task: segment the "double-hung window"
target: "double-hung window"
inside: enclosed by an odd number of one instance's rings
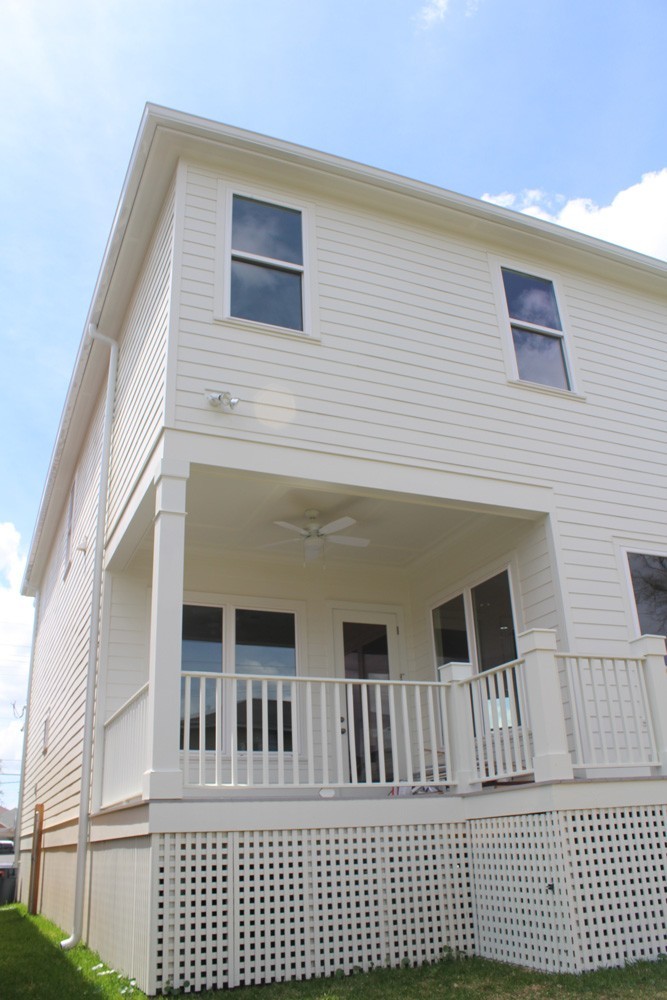
[[[523,381],[563,390],[572,390],[572,382],[565,341],[565,336],[554,285],[551,280],[503,267],[502,272],[503,287],[510,325],[518,378]]]
[[[233,194],[231,210],[231,259],[229,297],[229,315],[234,318],[248,320],[294,331],[304,331],[304,250],[303,213],[297,209],[274,204],[243,195]]]

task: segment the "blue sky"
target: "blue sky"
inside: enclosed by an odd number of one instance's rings
[[[0,473],[0,756],[7,772],[18,770],[21,724],[13,719],[12,702],[23,706],[31,606],[17,591],[64,398],[102,254],[143,107],[150,101],[317,148],[553,220],[667,259],[667,3],[661,0],[193,0],[0,0],[0,92],[4,95],[0,148],[0,351],[2,366]],[[18,783],[7,775],[0,783],[7,804],[12,805]]]

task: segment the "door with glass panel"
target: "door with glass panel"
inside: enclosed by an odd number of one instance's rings
[[[470,684],[470,699],[478,756],[495,751],[501,756],[490,766],[487,761],[487,772],[502,772],[509,767],[514,771],[526,770],[524,738],[527,734],[522,733],[522,703],[516,666],[511,666],[517,657],[516,638],[509,575],[505,571],[466,590],[435,608],[432,614],[437,668],[451,662],[471,662],[480,676]]]
[[[336,634],[337,660],[347,681],[366,682],[347,686],[340,722],[347,736],[347,761],[351,783],[390,782],[394,779],[391,755],[391,716],[387,686],[376,682],[389,681],[396,652],[397,621],[395,615],[388,613],[336,612]]]

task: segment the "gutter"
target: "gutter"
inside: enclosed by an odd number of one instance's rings
[[[63,950],[69,950],[79,943],[82,934],[86,863],[89,832],[89,820],[95,699],[97,672],[102,585],[103,560],[106,522],[112,426],[118,358],[118,343],[97,330],[92,322],[87,328],[87,337],[107,344],[110,350],[100,465],[100,476],[91,601],[91,614],[82,754],[80,800],[75,880],[73,929],[70,937],[60,943]]]

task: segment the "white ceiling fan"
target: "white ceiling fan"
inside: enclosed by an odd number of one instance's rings
[[[336,534],[357,523],[354,519],[348,516],[342,517],[325,524],[320,524],[320,512],[315,509],[307,509],[304,514],[306,521],[305,528],[285,521],[275,521],[274,524],[286,530],[296,533],[300,537],[286,539],[280,542],[274,543],[265,547],[270,547],[302,541],[304,549],[304,562],[310,562],[315,561],[322,555],[326,542],[340,545],[356,547],[366,547],[369,543],[369,539]]]

